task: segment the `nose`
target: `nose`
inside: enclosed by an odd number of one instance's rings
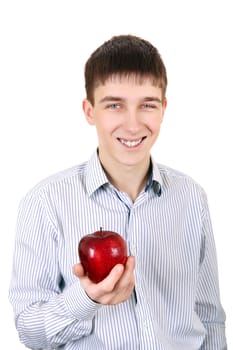
[[[136,110],[128,110],[126,114],[125,113],[124,125],[127,131],[133,134],[136,134],[140,128],[141,123],[140,121],[140,117]]]

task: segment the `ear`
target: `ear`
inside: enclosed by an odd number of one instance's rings
[[[93,107],[90,101],[86,99],[84,99],[82,105],[85,116],[87,121],[90,125],[94,125],[95,124],[93,114]]]
[[[164,97],[163,102],[163,106],[164,112],[167,106],[167,101],[166,97]]]
[[[167,105],[167,100],[168,99],[164,98],[162,104],[162,122],[164,117],[164,116]]]

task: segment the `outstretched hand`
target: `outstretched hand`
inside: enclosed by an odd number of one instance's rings
[[[81,285],[89,297],[96,302],[107,305],[112,305],[120,303],[127,300],[129,298],[133,291],[135,283],[134,271],[135,265],[135,259],[133,256],[129,256],[125,265],[118,264],[114,267],[106,278],[102,281],[96,284],[91,281],[85,273],[82,264],[77,264],[73,266],[73,272],[75,276],[79,278]]]

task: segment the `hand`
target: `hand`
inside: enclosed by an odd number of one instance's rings
[[[128,256],[125,266],[118,264],[113,268],[108,276],[102,281],[96,284],[91,281],[85,274],[84,270],[81,264],[74,265],[73,270],[74,274],[79,278],[81,285],[89,297],[95,302],[107,305],[112,305],[120,303],[126,301],[130,296],[134,288],[135,282],[134,272],[135,264],[135,258],[132,256]]]

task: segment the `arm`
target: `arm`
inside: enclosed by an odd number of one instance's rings
[[[91,300],[86,294],[81,287],[78,280],[75,277],[71,285],[62,288],[62,278],[59,265],[58,254],[58,230],[49,213],[40,196],[30,195],[23,202],[20,208],[17,224],[13,269],[13,273],[9,296],[14,308],[16,326],[18,330],[21,341],[27,346],[34,349],[53,349],[72,340],[76,340],[91,333],[92,328],[92,320],[96,312],[101,306]]]
[[[225,314],[220,302],[220,298],[218,276],[217,261],[215,245],[212,229],[211,221],[206,197],[204,198],[203,215],[203,237],[201,255],[201,261],[195,306],[195,310],[200,318],[206,330],[206,336],[203,344],[200,350],[226,350],[227,348],[225,336]]]

